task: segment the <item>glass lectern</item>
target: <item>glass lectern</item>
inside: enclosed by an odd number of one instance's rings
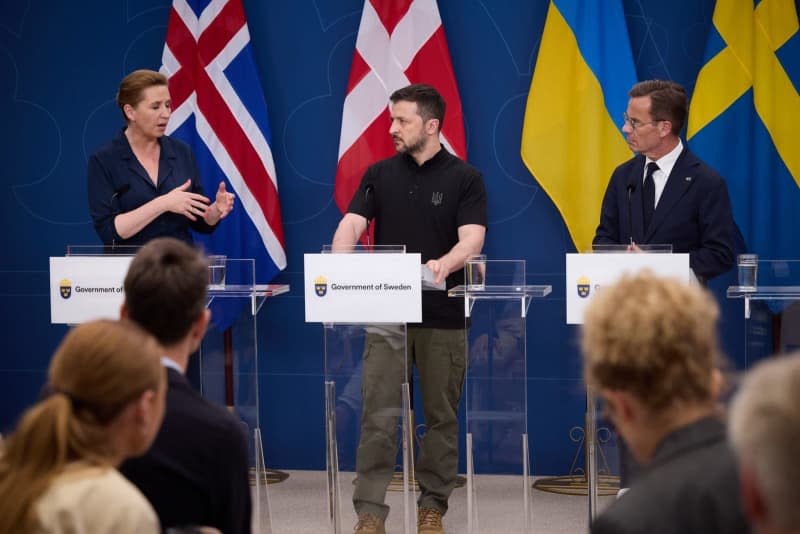
[[[255,263],[253,259],[230,259],[226,260],[224,283],[208,287],[208,306],[212,308],[212,315],[217,316],[216,326],[209,327],[200,349],[200,385],[203,396],[225,406],[240,419],[242,430],[248,437],[251,481],[254,488],[253,501],[253,528],[255,532],[271,533],[271,521],[265,474],[265,468],[259,416],[257,315],[266,299],[287,292],[289,285],[255,284]],[[111,257],[134,256],[139,247],[68,246],[66,255],[100,259],[97,269],[103,270],[103,258]],[[124,272],[114,274],[124,278]]]
[[[343,514],[343,497],[351,494],[342,487],[352,480],[355,494],[377,487],[379,492],[386,485],[399,491],[400,504],[396,503],[395,494],[387,497],[387,503],[393,510],[388,519],[396,521],[398,508],[402,509],[402,522],[405,534],[416,532],[416,504],[413,493],[413,457],[411,411],[406,346],[406,323],[362,323],[332,322],[323,324],[325,360],[324,369],[327,483],[330,532],[337,534],[350,529],[351,525],[344,525]],[[405,246],[354,247],[345,251],[335,251],[327,245],[322,254],[370,254],[405,255]],[[360,446],[366,450],[394,451],[394,460],[385,465],[380,454],[372,458],[365,454],[361,460],[369,474],[355,479],[356,453]],[[380,394],[370,393],[371,416],[362,423],[364,399],[362,381],[370,379],[382,383]],[[364,281],[363,290],[370,291],[387,281],[377,271]],[[323,281],[314,284],[322,291]],[[331,291],[339,288],[327,287],[323,291]]]
[[[466,408],[467,518],[468,534],[476,533],[490,526],[480,524],[479,507],[483,495],[479,474],[498,474],[521,475],[508,478],[509,492],[518,492],[520,507],[513,532],[529,532],[531,517],[530,474],[527,421],[526,318],[530,304],[534,299],[548,296],[552,288],[548,285],[526,285],[525,260],[489,260],[481,265],[482,285],[471,284],[454,288],[449,291],[450,296],[464,299],[467,334],[467,355],[468,367],[464,391]],[[466,279],[471,282],[474,277],[467,273]]]
[[[745,367],[749,367],[761,359],[775,353],[792,351],[800,349],[800,260],[758,260],[756,285],[751,287],[731,286],[727,289],[727,298],[742,300],[745,320]]]

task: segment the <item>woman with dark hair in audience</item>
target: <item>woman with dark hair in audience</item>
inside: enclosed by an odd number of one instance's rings
[[[144,453],[153,441],[163,418],[166,385],[160,347],[154,339],[132,323],[103,320],[80,325],[69,332],[55,353],[49,368],[49,395],[26,411],[13,434],[0,445],[0,534],[29,532],[46,533],[95,534],[158,533],[160,529],[157,517],[147,499],[115,469],[124,460]]]

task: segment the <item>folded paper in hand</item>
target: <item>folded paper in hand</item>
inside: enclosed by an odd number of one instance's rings
[[[435,275],[431,269],[427,265],[423,264],[421,268],[422,290],[442,290],[442,291],[446,289],[446,284],[444,280],[438,284],[435,283]]]

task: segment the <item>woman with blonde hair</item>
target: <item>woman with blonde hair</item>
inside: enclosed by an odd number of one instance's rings
[[[100,320],[77,326],[69,332],[56,351],[49,368],[49,387],[51,394],[29,409],[22,417],[14,433],[7,437],[0,448],[0,534],[29,532],[50,533],[160,533],[158,520],[150,504],[115,468],[124,460],[144,453],[153,441],[163,418],[166,385],[160,347],[154,339],[132,323],[125,321]]]

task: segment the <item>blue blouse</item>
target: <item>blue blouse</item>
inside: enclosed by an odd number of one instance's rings
[[[190,147],[182,141],[165,136],[158,139],[161,146],[157,185],[151,179],[134,154],[122,129],[110,142],[96,151],[89,159],[87,185],[89,208],[96,232],[105,245],[117,245],[140,246],[157,237],[173,237],[192,244],[190,228],[201,233],[212,233],[216,226],[209,225],[201,218],[194,222],[182,215],[170,212],[163,213],[130,238],[124,239],[117,234],[113,221],[117,215],[131,211],[183,184],[188,179],[192,180],[190,192],[204,194],[198,167]]]

